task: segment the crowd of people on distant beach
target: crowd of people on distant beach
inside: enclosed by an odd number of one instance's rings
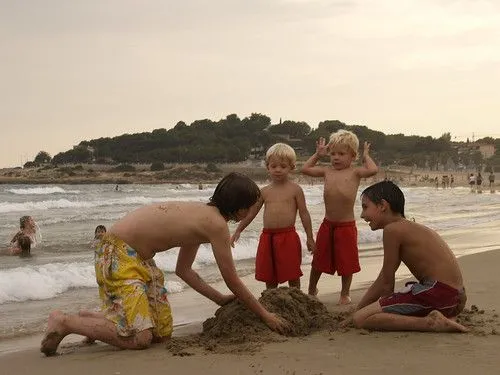
[[[482,188],[483,178],[480,172],[478,172],[476,176],[474,173],[471,173],[468,178],[469,184],[471,188],[471,192],[483,193],[482,192]],[[493,193],[495,192],[495,174],[491,170],[488,177],[488,179],[490,192]]]
[[[376,175],[378,167],[370,156],[370,143],[364,142],[361,165],[357,167],[353,164],[358,157],[359,141],[353,132],[341,130],[330,135],[328,142],[323,138],[318,139],[316,150],[300,170],[305,175],[323,180],[325,217],[315,238],[302,187],[290,180],[290,172],[295,169],[296,155],[291,146],[279,142],[269,148],[264,159],[271,182],[261,189],[248,177],[234,172],[227,175],[218,183],[208,203],[192,202],[172,202],[151,204],[132,211],[109,228],[97,226],[94,233],[95,269],[101,304],[100,311],[82,311],[77,314],[66,314],[57,310],[50,314],[46,333],[40,350],[47,355],[54,355],[62,339],[71,332],[85,336],[88,343],[98,340],[123,349],[142,349],[169,339],[173,330],[171,309],[164,283],[164,275],[152,259],[156,253],[179,247],[175,273],[196,291],[221,306],[238,299],[271,329],[284,334],[290,329],[290,323],[266,309],[252,294],[237,275],[231,248],[263,207],[263,228],[256,255],[255,277],[271,289],[283,283],[300,289],[302,249],[295,227],[297,212],[305,229],[307,250],[313,254],[308,292],[313,299],[318,297],[317,283],[323,273],[340,275],[342,286],[338,304],[351,304],[350,287],[354,274],[360,272],[354,206],[361,179]],[[351,320],[356,327],[377,330],[399,330],[464,332],[468,329],[452,319],[464,308],[466,299],[462,275],[454,255],[442,238],[433,230],[406,218],[404,213],[405,197],[399,187],[391,181],[382,181],[365,188],[361,194],[362,210],[361,216],[373,230],[383,230],[384,259],[380,273],[356,307]],[[217,264],[231,294],[223,294],[202,279],[192,267],[200,244],[210,243]],[[411,270],[417,281],[409,284],[404,291],[395,291],[395,274],[401,262]],[[231,236],[228,221],[240,222]],[[318,163],[322,157],[330,158],[329,166]]]

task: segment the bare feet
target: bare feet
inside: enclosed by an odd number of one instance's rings
[[[89,337],[85,337],[82,341],[81,343],[84,345],[91,345],[95,343],[95,340]]]
[[[462,325],[457,322],[447,318],[440,312],[436,310],[434,310],[427,315],[427,319],[430,327],[432,327],[432,330],[436,332],[462,332],[464,333],[470,331],[466,327]]]
[[[42,341],[40,351],[47,356],[55,355],[58,346],[62,340],[66,335],[63,329],[63,324],[65,316],[61,311],[53,311],[49,316],[48,322],[48,326],[44,337]]]
[[[348,305],[352,303],[351,298],[348,296],[343,296],[341,295],[337,304],[340,305]]]
[[[317,297],[319,291],[318,288],[314,288],[313,290],[309,289],[308,292],[309,295],[313,297]]]

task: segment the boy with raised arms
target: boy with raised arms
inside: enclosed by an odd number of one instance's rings
[[[320,138],[317,144],[316,152],[309,158],[302,168],[302,174],[314,177],[324,177],[324,193],[325,217],[318,231],[316,242],[316,250],[313,255],[309,285],[309,294],[314,296],[318,294],[317,284],[322,273],[337,274],[341,277],[342,286],[339,304],[347,304],[352,303],[349,294],[353,274],[360,271],[357,242],[357,230],[354,215],[354,205],[361,178],[373,176],[378,172],[378,167],[369,155],[370,144],[365,142],[363,152],[363,165],[356,167],[352,165],[358,154],[359,140],[354,133],[344,130],[340,130],[331,135],[327,145],[324,138]],[[330,156],[331,166],[320,166],[316,165],[321,156]]]

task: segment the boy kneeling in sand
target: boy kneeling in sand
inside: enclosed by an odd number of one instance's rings
[[[259,187],[247,177],[236,173],[230,173],[219,182],[208,204],[197,202],[170,202],[148,205],[131,212],[113,225],[103,237],[96,252],[95,267],[100,296],[103,303],[102,312],[87,312],[77,315],[66,315],[59,311],[52,312],[49,317],[47,331],[41,345],[41,351],[47,355],[53,355],[62,339],[68,334],[73,333],[86,336],[90,340],[98,340],[123,349],[145,349],[152,343],[168,339],[172,332],[172,317],[165,287],[163,273],[155,264],[152,258],[159,252],[180,246],[176,267],[176,274],[195,290],[221,306],[238,298],[272,329],[283,333],[288,327],[288,323],[264,308],[245,286],[237,275],[231,252],[228,220],[240,221],[246,216],[250,207],[256,202],[260,195]],[[202,280],[192,268],[199,246],[204,243],[210,243],[218,266],[225,282],[234,295],[224,295]]]
[[[466,298],[461,271],[454,255],[442,238],[433,230],[420,224],[405,219],[404,212],[405,199],[402,191],[391,181],[382,181],[365,189],[362,194],[362,211],[361,216],[369,225],[372,230],[383,229],[383,240],[384,254],[383,265],[379,275],[362,298],[353,317],[355,327],[376,330],[405,331],[466,332],[467,328],[451,319],[459,314],[465,306]],[[395,273],[402,261],[419,281],[408,284],[404,291],[394,292]]]

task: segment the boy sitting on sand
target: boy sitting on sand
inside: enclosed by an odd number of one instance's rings
[[[369,155],[370,144],[365,141],[363,155],[363,165],[359,167],[352,166],[353,161],[358,157],[359,140],[354,133],[344,130],[340,130],[330,135],[329,143],[325,145],[325,139],[321,137],[317,143],[316,153],[309,158],[302,168],[302,173],[308,176],[324,178],[324,190],[325,218],[318,231],[311,269],[309,287],[309,294],[314,296],[318,294],[317,284],[322,273],[337,274],[342,277],[342,286],[339,304],[348,304],[352,301],[349,296],[352,275],[360,271],[357,242],[357,230],[354,215],[354,205],[361,178],[373,176],[378,172],[378,168]],[[316,166],[320,157],[330,155],[331,166]]]
[[[172,317],[165,287],[163,273],[155,264],[153,257],[158,252],[180,247],[176,267],[176,274],[195,290],[221,306],[237,298],[264,321],[270,328],[281,332],[288,329],[288,323],[264,308],[245,286],[237,275],[231,252],[229,231],[227,222],[231,220],[238,221],[246,217],[249,208],[256,202],[260,195],[259,187],[247,177],[236,173],[230,173],[219,182],[208,204],[197,202],[170,202],[147,205],[133,211],[114,224],[104,236],[97,249],[95,271],[103,306],[102,312],[67,315],[59,311],[52,312],[49,317],[47,331],[41,345],[41,351],[47,355],[53,355],[62,339],[72,332],[125,349],[145,349],[154,341],[163,341],[169,338],[172,332]],[[192,268],[199,246],[204,243],[210,243],[218,266],[228,287],[234,294],[224,295],[202,280]]]
[[[450,319],[458,315],[465,306],[466,298],[461,271],[454,255],[442,238],[433,230],[423,225],[405,219],[404,210],[405,199],[402,191],[392,182],[382,181],[365,189],[362,194],[362,211],[361,216],[369,225],[372,230],[383,229],[383,238],[384,254],[383,265],[379,275],[362,298],[353,317],[355,327],[375,330],[410,331],[434,331],[467,332],[465,327]],[[419,282],[407,283],[405,290],[394,293],[395,273],[402,261]]]
[[[231,244],[234,248],[234,242],[238,240],[242,231],[251,223],[264,204],[263,231],[260,237],[256,258],[255,278],[266,283],[266,288],[275,288],[281,283],[288,281],[290,287],[300,288],[301,266],[302,255],[300,239],[295,229],[296,214],[298,210],[307,238],[307,248],[312,252],[315,246],[310,215],[307,209],[303,190],[299,185],[289,180],[289,173],[295,168],[296,154],[292,147],[283,143],[276,143],[267,150],[265,161],[272,183],[262,188],[260,197],[255,205],[251,207],[247,216],[241,221],[231,239]]]

